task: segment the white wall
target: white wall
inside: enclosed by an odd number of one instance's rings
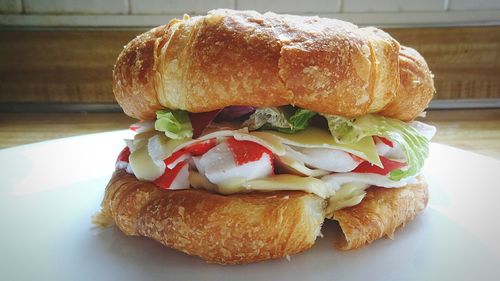
[[[261,12],[270,11],[281,13],[288,13],[334,17],[354,22],[361,25],[402,26],[453,25],[488,24],[500,24],[500,0],[343,0],[310,0],[304,1],[268,0],[119,0],[0,0],[0,25],[7,26],[151,26],[162,24],[175,17],[181,17],[183,13],[192,14],[203,14],[214,8],[253,9]]]

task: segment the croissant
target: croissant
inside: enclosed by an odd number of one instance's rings
[[[415,50],[402,46],[385,32],[373,27],[361,28],[339,20],[248,11],[214,10],[203,16],[176,19],[136,37],[126,46],[117,59],[113,74],[113,91],[118,102],[127,115],[143,120],[154,120],[156,110],[163,108],[180,109],[192,112],[205,112],[230,106],[274,107],[289,104],[319,113],[352,117],[375,113],[405,121],[412,120],[426,108],[435,91],[432,75],[424,59]],[[330,212],[324,199],[302,191],[257,192],[222,195],[199,189],[170,190],[158,188],[154,183],[140,180],[123,170],[116,170],[106,189],[101,213],[94,218],[95,224],[108,225],[114,222],[124,234],[149,237],[165,245],[214,263],[237,264],[280,258],[306,250],[314,244],[325,218],[337,220],[344,235],[337,245],[339,249],[346,250],[358,248],[384,236],[392,237],[395,230],[411,220],[426,207],[428,199],[427,185],[423,177],[416,177],[414,183],[398,188],[369,187],[361,204]]]
[[[118,58],[114,70],[114,80],[113,89],[117,100],[127,115],[143,120],[154,119],[155,110],[161,108],[180,109],[192,112],[205,112],[233,105],[247,105],[259,107],[270,107],[290,104],[321,113],[352,117],[376,112],[405,121],[413,119],[425,109],[435,90],[431,73],[424,59],[414,50],[403,47],[385,32],[373,27],[359,28],[355,25],[339,20],[314,17],[305,17],[270,13],[262,14],[251,11],[215,10],[204,16],[191,17],[186,16],[181,20],[174,19],[167,24],[153,29],[137,37],[128,44]]]
[[[94,223],[105,226],[114,221],[122,232],[128,235],[149,237],[163,244],[191,255],[199,256],[209,262],[224,264],[239,264],[286,257],[306,250],[313,245],[324,221],[326,204],[322,198],[304,192],[288,191],[238,194],[227,196],[215,194],[202,190],[162,190],[150,182],[141,182],[132,175],[122,170],[117,170],[107,186],[100,214],[94,218]],[[366,197],[360,204],[334,212],[333,218],[338,221],[345,235],[338,244],[338,248],[344,250],[358,248],[386,235],[392,236],[396,228],[413,219],[415,215],[424,209],[428,200],[427,186],[423,180],[419,183],[396,189],[379,188],[375,187],[368,189]]]

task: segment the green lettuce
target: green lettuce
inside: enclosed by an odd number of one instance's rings
[[[309,125],[311,120],[316,114],[317,113],[304,109],[297,109],[293,115],[289,118],[289,122],[291,123],[291,128],[282,128],[277,130],[283,132],[288,133],[293,133],[306,129]]]
[[[249,130],[266,129],[276,130],[285,133],[291,134],[306,129],[309,125],[311,120],[317,113],[304,109],[289,107],[272,107],[270,108],[258,108],[243,125],[249,128]]]
[[[376,115],[365,115],[353,119],[349,119],[337,116],[325,116],[327,120],[329,129],[335,140],[342,143],[347,143],[356,142],[367,136],[382,136],[398,143],[402,148],[406,156],[408,168],[404,170],[400,169],[395,170],[390,173],[390,180],[398,181],[404,178],[416,175],[420,171],[429,152],[428,146],[429,144],[428,140],[415,129],[409,125],[402,121]]]
[[[178,139],[191,138],[193,134],[193,130],[189,116],[186,111],[178,110],[172,110],[167,109],[163,110],[156,111],[157,120],[155,122],[155,130],[164,132],[166,136],[172,139]]]

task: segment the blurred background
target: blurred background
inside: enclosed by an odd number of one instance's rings
[[[382,27],[401,43],[417,49],[426,59],[435,76],[436,95],[428,114],[428,120],[440,129],[435,141],[449,144],[500,158],[500,49],[500,0],[397,0],[310,0],[306,1],[264,0],[215,0],[211,1],[193,0],[89,0],[85,1],[67,0],[0,0],[0,148],[59,137],[126,128],[133,120],[120,113],[121,109],[114,101],[111,85],[111,72],[117,56],[125,44],[137,35],[154,26],[163,24],[186,13],[192,15],[203,14],[214,8],[248,9],[305,15],[316,15],[346,20],[362,26],[371,25]]]

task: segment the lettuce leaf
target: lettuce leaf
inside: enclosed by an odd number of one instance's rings
[[[408,168],[395,170],[390,173],[390,180],[398,181],[404,178],[416,175],[422,168],[425,160],[428,156],[429,150],[429,141],[414,128],[402,121],[372,114],[359,117],[353,119],[349,119],[338,116],[324,116],[327,120],[329,129],[335,140],[342,143],[349,143],[356,142],[367,136],[380,136],[385,137],[400,144],[406,156]]]
[[[309,125],[311,120],[316,114],[316,113],[305,109],[301,109],[299,108],[289,119],[290,125],[291,123],[291,128],[278,128],[278,132],[279,131],[286,133],[293,133],[306,129]]]
[[[250,130],[265,129],[276,130],[285,133],[291,134],[306,129],[309,125],[311,120],[317,113],[304,109],[289,107],[273,107],[271,108],[259,108],[250,116],[248,120],[244,122],[243,126],[247,126]]]
[[[172,139],[178,139],[191,138],[193,134],[193,130],[189,116],[188,112],[180,110],[172,110],[166,109],[164,110],[160,110],[156,112],[157,119],[154,124],[156,130],[164,132],[166,136]]]

